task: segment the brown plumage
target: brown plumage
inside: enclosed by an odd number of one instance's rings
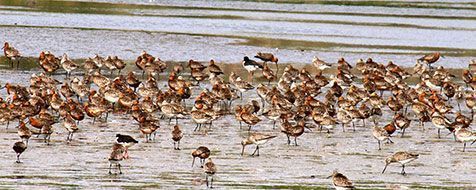
[[[386,158],[385,161],[385,166],[382,172],[382,174],[384,173],[386,169],[389,164],[397,162],[401,164],[402,165],[402,169],[401,174],[404,175],[406,174],[405,170],[405,164],[410,162],[418,158],[419,154],[412,153],[404,151],[400,151],[393,154],[393,155]]]
[[[2,48],[4,52],[4,56],[11,62],[11,67],[13,68],[14,61],[17,61],[17,65],[16,68],[18,69],[21,56],[20,52],[9,44],[8,42],[5,42],[3,48]]]
[[[209,63],[208,68],[209,72],[215,75],[217,75],[224,74],[224,73],[220,67],[216,65],[214,60],[212,58]]]
[[[206,175],[206,179],[207,187],[213,188],[213,176],[217,171],[216,165],[213,163],[211,158],[209,158],[207,162],[205,164],[203,168]],[[211,178],[210,183],[209,181],[209,177]]]
[[[205,159],[209,157],[211,153],[209,149],[208,148],[204,146],[201,146],[192,152],[193,161],[192,163],[192,167],[193,167],[195,160],[195,159],[197,156],[200,160],[201,166],[202,168],[205,161]]]
[[[333,182],[333,186],[337,189],[353,189],[355,188],[351,180],[350,180],[344,175],[336,171],[335,171],[327,178],[331,178],[332,177]]]
[[[172,132],[172,139],[174,142],[174,150],[180,150],[180,140],[182,139],[183,135],[182,130],[181,132],[180,126],[176,125],[175,125]],[[177,142],[177,147],[176,145]]]
[[[17,132],[19,136],[22,140],[24,143],[25,141],[28,146],[28,141],[31,136],[32,136],[32,132],[30,130],[23,121],[20,121],[19,127],[18,128],[18,132]]]
[[[428,65],[432,65],[430,64],[437,62],[440,57],[440,53],[438,52],[434,52],[436,53],[428,54],[418,59],[418,61],[427,63]]]
[[[279,71],[278,62],[278,58],[271,53],[267,53],[259,52],[253,57],[260,59],[261,60],[265,62],[263,63],[270,62],[274,62],[276,65],[276,73],[280,72]]]
[[[124,158],[125,150],[126,150],[125,146],[117,143],[113,145],[111,154],[110,155],[108,159],[110,163],[109,169],[109,173],[110,175],[112,174],[111,170],[112,166],[112,164],[115,164],[119,171],[119,174],[122,174],[120,161],[121,162]]]

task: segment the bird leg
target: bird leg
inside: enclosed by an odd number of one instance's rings
[[[194,165],[194,164],[196,157],[193,157],[192,168]]]
[[[17,158],[16,163],[21,163],[20,159],[19,156],[20,158],[20,153],[17,153]]]
[[[122,174],[121,167],[120,163],[116,164],[118,165],[119,173],[120,174]]]
[[[379,139],[378,142],[378,150],[381,150],[381,144]]]
[[[211,178],[210,184],[210,188],[213,188],[213,176],[209,177]]]
[[[404,175],[406,174],[405,169],[404,171],[405,167],[406,166],[402,165],[402,169],[401,174]]]
[[[295,146],[298,146],[297,142],[297,138],[296,136],[294,142],[295,140]]]
[[[463,152],[465,152],[466,142],[464,142],[464,145]]]
[[[405,132],[405,128],[406,129],[405,127],[402,131],[402,133],[401,137],[403,137]]]
[[[109,170],[109,175],[112,175],[111,169],[112,167],[112,163],[110,163]]]
[[[259,147],[258,144],[255,150],[251,155],[252,156],[254,156],[257,151],[258,151]]]

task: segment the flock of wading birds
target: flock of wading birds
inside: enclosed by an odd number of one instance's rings
[[[58,123],[69,132],[66,141],[70,142],[80,123],[87,116],[95,121],[104,115],[106,123],[109,112],[123,112],[131,115],[138,124],[140,132],[145,135],[146,141],[154,140],[156,131],[159,127],[159,121],[166,118],[170,121],[175,119],[172,135],[175,150],[180,150],[180,141],[183,136],[181,128],[177,123],[178,119],[191,118],[196,124],[196,131],[227,114],[233,114],[242,127],[242,122],[248,125],[248,131],[265,118],[274,121],[273,130],[278,120],[280,124],[280,131],[286,135],[288,144],[296,143],[298,139],[313,122],[320,130],[325,129],[328,133],[340,124],[344,132],[347,124],[352,126],[355,132],[355,122],[362,121],[365,128],[365,120],[375,123],[371,131],[381,150],[381,142],[393,143],[390,139],[398,128],[402,136],[411,123],[410,112],[418,121],[423,130],[425,123],[431,122],[438,130],[438,138],[440,138],[440,130],[447,130],[453,134],[455,140],[464,143],[462,151],[465,152],[466,144],[476,142],[476,133],[471,131],[470,127],[476,107],[476,95],[474,90],[476,86],[476,61],[472,61],[462,75],[463,84],[456,83],[453,75],[441,66],[435,68],[431,66],[441,58],[439,53],[428,54],[418,59],[413,71],[408,72],[390,61],[387,65],[375,62],[370,58],[365,61],[361,59],[353,66],[341,58],[334,65],[314,57],[312,63],[318,71],[314,76],[305,69],[298,70],[291,65],[286,66],[280,78],[276,74],[279,70],[277,57],[270,53],[257,53],[256,57],[264,62],[257,62],[245,56],[241,64],[249,73],[250,79],[246,81],[232,72],[225,82],[223,70],[212,60],[207,65],[190,59],[185,69],[182,65],[174,65],[168,76],[168,89],[158,89],[157,77],[169,67],[164,61],[143,51],[137,58],[135,64],[142,72],[143,82],[132,71],[125,75],[120,74],[127,64],[116,56],[104,58],[97,55],[93,58],[86,59],[83,64],[74,63],[65,53],[60,59],[48,51],[42,51],[38,59],[38,64],[44,72],[30,76],[30,87],[6,83],[4,87],[9,95],[4,99],[0,97],[0,120],[7,123],[18,120],[18,134],[22,141],[14,143],[13,149],[17,154],[17,163],[21,153],[28,147],[28,139],[34,134],[43,135],[45,143],[49,143],[54,125]],[[117,134],[109,159],[109,174],[113,163],[122,175],[120,161],[128,158],[128,148],[139,141],[128,135]],[[202,145],[192,152],[193,159],[192,168],[197,156],[206,174],[207,186],[212,187],[213,176],[218,170],[210,158],[210,150]],[[242,156],[247,145],[257,145],[251,156],[259,156],[259,147],[277,136],[250,132],[248,137],[242,140]],[[405,164],[418,158],[418,154],[404,151],[399,151],[385,159],[385,167],[383,173],[389,164],[399,162],[402,166],[401,174],[405,175]],[[211,89],[204,88],[194,100],[193,107],[189,110],[184,101],[191,98],[191,85],[200,85],[200,81],[210,81]],[[3,47],[5,56],[12,66],[20,64],[21,56],[19,51],[6,42]],[[351,181],[344,175],[335,171],[331,176],[335,187],[350,189],[354,187]],[[253,100],[249,103],[236,105],[232,113],[231,106],[233,101],[242,98],[243,93],[257,93],[261,100]],[[262,72],[262,76],[269,82],[277,79],[277,84],[272,86],[259,84],[255,87],[253,80],[254,72]],[[392,121],[383,126],[378,119],[387,108],[394,114]],[[60,67],[66,71],[65,81],[56,80],[51,77]],[[362,88],[354,82],[355,76],[351,71],[355,67],[362,75]],[[404,79],[410,76],[420,77],[420,81],[414,86],[409,86]],[[322,70],[337,66],[337,74],[327,77],[322,74]],[[82,68],[84,73],[83,78],[71,77],[71,73]],[[276,64],[276,72],[267,66],[268,62]],[[463,115],[464,106],[470,110],[471,115]],[[453,100],[457,102],[458,108],[453,108],[450,104]],[[186,79],[183,73],[190,70],[190,77]],[[110,70],[109,76],[102,74],[103,70]],[[388,97],[384,99],[384,92],[388,92]],[[117,76],[112,74],[118,70]]]

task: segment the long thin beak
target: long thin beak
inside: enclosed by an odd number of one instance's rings
[[[245,145],[242,145],[242,149],[241,156],[243,156],[245,147]]]
[[[382,172],[382,175],[384,173],[388,165],[389,164],[386,164]]]
[[[325,178],[328,179],[332,177],[332,175],[331,175],[327,177]]]
[[[476,140],[475,140],[470,144],[473,145],[476,141]]]

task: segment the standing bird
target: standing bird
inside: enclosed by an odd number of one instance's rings
[[[65,52],[62,57],[60,62],[62,67],[66,72],[66,78],[70,77],[72,71],[78,68],[78,65],[76,63],[69,59],[68,55]]]
[[[268,80],[268,86],[272,80],[276,79],[276,76],[272,70],[266,65],[264,65],[264,67],[262,71],[262,75]]]
[[[130,136],[128,135],[126,135],[116,134],[116,142],[119,144],[123,145],[125,150],[124,151],[124,159],[129,159],[128,148],[137,143],[139,142]]]
[[[64,128],[68,131],[67,142],[71,142],[73,137],[73,133],[77,131],[78,129],[78,127],[76,123],[71,116],[71,115],[68,114],[66,118],[64,118],[63,125]]]
[[[211,158],[210,157],[204,166],[204,168],[203,168],[206,175],[206,179],[207,187],[213,188],[213,175],[215,174],[217,170],[215,164],[213,163]],[[209,177],[211,178],[209,184]]]
[[[473,132],[467,129],[468,128],[462,128],[460,125],[454,132],[457,140],[464,143],[463,153],[464,152],[465,152],[466,143],[469,142],[473,142],[470,144],[474,144],[476,141],[476,132]]]
[[[175,125],[172,132],[172,139],[174,142],[174,150],[180,150],[180,141],[183,136],[183,134],[179,126],[177,125]],[[176,143],[178,144],[176,147]]]
[[[124,155],[126,150],[126,147],[121,144],[117,144],[117,143],[113,145],[111,154],[110,155],[108,161],[109,159],[110,164],[109,168],[109,172],[110,176],[112,174],[111,170],[112,166],[112,164],[115,164],[117,167],[119,171],[119,174],[122,174],[120,162],[124,159]]]
[[[337,172],[337,170],[336,170],[334,171],[333,171],[332,175],[331,175],[326,178],[331,178],[332,176],[333,184],[333,185],[335,189],[339,189],[346,190],[355,189],[351,180],[349,180],[346,176],[341,173]]]
[[[439,60],[440,56],[440,53],[439,52],[435,52],[437,53],[428,54],[418,59],[419,62],[422,62],[427,64],[429,68],[431,68],[431,64],[432,64]]]
[[[203,146],[201,146],[192,152],[193,161],[192,163],[192,167],[194,166],[195,158],[197,157],[201,158],[200,159],[201,166],[202,168],[205,161],[205,159],[209,157],[211,152],[210,151],[207,147]]]
[[[13,149],[16,153],[17,154],[17,158],[16,163],[21,163],[20,160],[20,155],[27,149],[27,145],[23,142],[21,141],[16,142],[13,146]]]
[[[272,135],[267,135],[255,133],[253,134],[252,134],[241,142],[242,148],[242,152],[241,154],[243,157],[245,146],[252,144],[256,144],[256,148],[252,155],[253,156],[254,156],[256,152],[258,157],[259,155],[259,146],[269,142],[267,141],[274,138],[278,136]]]
[[[324,70],[328,68],[331,68],[332,64],[331,64],[319,59],[317,56],[314,56],[312,60],[313,65],[319,70]]]
[[[242,63],[243,67],[249,72],[251,79],[250,79],[252,83],[253,80],[254,72],[259,69],[263,69],[264,68],[262,64],[260,64],[253,60],[249,59],[249,57],[245,56]]]
[[[254,57],[259,59],[265,62],[263,63],[266,64],[268,62],[274,62],[276,66],[276,73],[277,75],[279,71],[278,62],[278,58],[271,53],[266,53],[258,52]]]
[[[377,139],[379,147],[378,150],[381,150],[381,141],[383,141],[387,140],[391,142],[389,133],[383,128],[376,126],[374,126],[372,133],[375,139]]]
[[[29,139],[32,135],[32,132],[30,130],[23,121],[20,121],[20,123],[18,127],[18,131],[17,132],[20,137],[22,140],[22,142],[26,142],[27,146],[28,144]]]
[[[4,51],[4,55],[9,61],[10,59],[11,64],[11,68],[13,68],[14,60],[17,61],[17,65],[16,67],[18,70],[19,64],[19,63],[21,56],[20,52],[16,49],[14,47],[10,46],[8,42],[5,42],[3,47],[2,48]]]
[[[208,69],[210,73],[215,75],[216,76],[221,75],[219,74],[224,74],[224,73],[221,68],[217,65],[216,65],[214,60],[212,58],[209,63]]]
[[[385,161],[386,164],[382,172],[382,174],[384,173],[386,169],[389,164],[397,162],[401,164],[402,165],[402,169],[401,174],[404,175],[406,174],[405,170],[405,164],[406,164],[418,158],[419,154],[412,153],[403,151],[398,151],[400,152],[397,152],[391,156],[387,157]]]

